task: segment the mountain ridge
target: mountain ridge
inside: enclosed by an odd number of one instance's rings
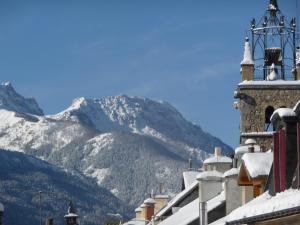
[[[224,150],[225,154],[231,151],[231,148],[220,140],[205,132],[200,127],[189,122],[169,103],[154,101],[146,98],[130,97],[122,95],[98,99],[76,98],[72,105],[65,110],[57,114],[48,116],[29,114],[28,110],[34,107],[28,105],[28,109],[18,108],[18,112],[12,111],[10,107],[0,109],[0,147],[26,153],[42,159],[62,168],[84,174],[95,179],[98,185],[105,187],[122,200],[131,205],[137,205],[151,189],[159,190],[161,184],[164,183],[165,191],[170,194],[176,192],[181,188],[178,179],[188,166],[187,160],[191,157],[198,168],[213,150],[215,146],[221,146]]]

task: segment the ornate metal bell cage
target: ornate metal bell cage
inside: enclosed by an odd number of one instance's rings
[[[296,62],[297,40],[297,31],[296,18],[292,18],[289,23],[279,10],[277,0],[270,0],[268,8],[262,18],[261,18],[258,23],[253,18],[251,22],[252,44],[252,57],[255,62],[255,71],[254,80],[266,80],[268,74],[270,73],[272,64],[274,64],[279,79],[288,80],[295,80]]]

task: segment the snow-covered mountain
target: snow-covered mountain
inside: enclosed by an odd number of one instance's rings
[[[108,213],[119,213],[126,217],[129,207],[119,200],[107,190],[98,186],[93,180],[84,176],[78,176],[64,171],[50,164],[31,156],[22,153],[0,150],[0,200],[5,206],[4,224],[25,225],[39,224],[40,217],[37,212],[40,207],[39,202],[39,191],[42,191],[42,199],[41,210],[43,218],[52,217],[56,225],[61,225],[65,224],[64,217],[66,213],[69,200],[73,200],[79,216],[80,224],[93,225],[104,225],[105,219]]]
[[[166,142],[171,143],[175,146],[185,147],[187,151],[201,152],[202,149],[206,152],[211,152],[217,144],[223,147],[223,152],[227,153],[231,152],[231,148],[223,143],[218,139],[209,134],[204,132],[200,127],[186,120],[173,106],[166,102],[158,102],[145,98],[133,97],[129,97],[125,95],[116,96],[99,99],[89,99],[81,98],[75,99],[72,105],[64,111],[53,116],[53,118],[58,119],[77,121],[104,132],[108,132],[118,130],[128,131],[153,137]]]
[[[40,108],[34,98],[25,98],[17,93],[12,86],[10,82],[5,82],[0,85],[0,109],[5,109],[17,112],[24,113],[39,115],[43,115],[43,111]]]
[[[130,204],[135,205],[143,199],[146,193],[158,188],[161,182],[168,193],[180,189],[178,180],[182,172],[187,166],[187,160],[191,155],[198,166],[205,159],[215,146],[221,146],[225,152],[231,152],[230,147],[211,135],[205,132],[199,127],[189,122],[173,107],[169,104],[164,102],[158,102],[147,99],[123,96],[118,96],[92,100],[81,98],[75,100],[71,106],[62,112],[55,115],[44,116],[31,110],[29,114],[27,109],[39,108],[35,101],[31,104],[27,103],[26,108],[15,106],[18,110],[8,107],[0,109],[0,147],[17,151],[21,151],[33,155],[64,168],[73,170],[95,178],[98,184],[107,188],[118,197]],[[5,91],[3,95],[12,96],[12,100],[8,98],[7,102],[16,102],[13,96],[20,96],[16,93],[8,95]],[[3,86],[1,90],[7,90]],[[10,91],[14,89],[10,86]]]

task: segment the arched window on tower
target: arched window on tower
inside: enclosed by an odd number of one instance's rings
[[[274,108],[272,106],[268,106],[265,110],[265,131],[273,131],[273,128],[272,124],[270,120],[272,115],[274,111]]]

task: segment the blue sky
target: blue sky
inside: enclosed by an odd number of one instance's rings
[[[12,82],[16,90],[23,95],[35,97],[46,114],[56,113],[69,106],[74,98],[82,96],[93,98],[122,94],[146,97],[170,102],[188,119],[232,146],[237,146],[239,139],[239,112],[233,109],[233,92],[240,79],[239,66],[243,52],[244,38],[252,17],[259,19],[267,8],[268,0],[232,0],[228,1],[212,0],[154,0],[150,1],[142,0],[78,1],[72,0],[50,1],[10,1],[0,0],[0,80]],[[286,16],[291,17],[296,15],[296,0],[279,1],[279,7]]]

